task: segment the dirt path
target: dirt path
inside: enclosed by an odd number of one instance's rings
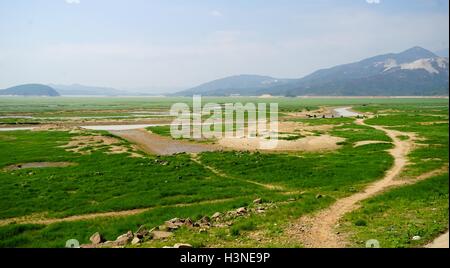
[[[300,239],[305,247],[320,248],[341,248],[346,246],[344,239],[337,234],[334,229],[343,215],[358,208],[358,202],[371,197],[391,187],[399,184],[395,179],[400,173],[407,163],[407,156],[413,147],[414,135],[410,133],[405,133],[398,131],[392,130],[379,126],[370,126],[386,133],[393,141],[394,148],[388,151],[394,158],[394,164],[386,173],[384,178],[368,186],[364,191],[339,200],[330,207],[312,216],[306,216],[299,219],[288,231],[290,235]],[[409,136],[409,140],[400,140],[397,136],[405,136]],[[361,125],[365,125],[363,120],[359,119],[355,122]]]
[[[440,236],[431,243],[425,246],[427,248],[449,248],[449,232],[447,231],[446,233]]]
[[[21,217],[0,220],[0,226],[4,226],[12,223],[17,224],[39,224],[46,225],[63,222],[72,222],[76,221],[89,220],[101,218],[108,218],[130,216],[140,214],[149,211],[153,209],[164,207],[185,207],[195,205],[214,204],[233,200],[233,198],[228,198],[222,199],[203,201],[194,203],[183,203],[158,207],[145,208],[121,211],[98,213],[87,214],[81,215],[76,215],[63,218],[45,218],[44,215],[32,215]]]
[[[191,143],[189,142],[174,140],[170,138],[150,133],[144,129],[134,129],[136,130],[109,131],[114,135],[118,136],[127,140],[137,145],[140,149],[144,151],[152,154],[163,155],[171,155],[179,153],[198,153],[208,151],[215,151],[220,149],[217,146],[206,144]]]
[[[250,180],[238,179],[232,178],[230,177],[226,174],[221,171],[220,171],[213,167],[205,164],[199,159],[197,154],[191,154],[191,159],[198,164],[209,170],[216,175],[223,178],[232,179],[242,181],[259,186],[270,190],[285,191],[284,187],[278,185],[266,184],[265,184]]]

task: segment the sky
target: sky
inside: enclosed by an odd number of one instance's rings
[[[318,69],[330,67],[385,53],[400,52],[414,46],[421,46],[432,51],[449,48],[449,0],[224,0],[16,0],[12,1],[0,0],[0,88],[26,83],[61,84],[81,84],[112,87],[125,90],[158,91],[170,91],[188,88],[212,80],[236,74],[257,74],[283,78],[300,78]]]

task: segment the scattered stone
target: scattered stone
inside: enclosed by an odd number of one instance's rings
[[[125,234],[121,235],[114,241],[115,245],[120,246],[124,246],[128,244],[133,238],[134,237],[132,231],[129,231]]]
[[[90,244],[84,244],[80,245],[80,248],[90,249],[95,248],[97,248],[98,245]]]
[[[95,233],[91,236],[89,240],[91,241],[93,245],[97,245],[103,242],[103,239],[100,233],[97,232]]]
[[[256,199],[252,202],[255,204],[262,204],[262,199],[260,198]]]
[[[294,198],[291,198],[287,199],[287,202],[294,202],[297,200]]]
[[[193,246],[189,244],[178,243],[174,245],[173,248],[193,248]]]
[[[138,237],[134,237],[131,242],[132,245],[136,245],[140,243],[141,241]]]
[[[154,231],[152,232],[153,236],[153,239],[158,240],[166,239],[174,235],[170,232],[162,231]]]
[[[175,224],[170,221],[166,221],[164,225],[165,226],[165,230],[168,231],[172,231],[177,230],[180,226]]]
[[[140,226],[138,230],[136,231],[135,236],[140,239],[141,239],[149,235],[150,232],[149,231],[145,226]]]
[[[421,237],[419,236],[413,236],[412,239],[413,241],[417,241],[421,239]]]
[[[221,217],[223,215],[219,212],[217,212],[213,214],[211,218],[211,219],[215,220]]]
[[[316,199],[320,199],[324,197],[320,194],[317,194],[316,197]]]
[[[236,211],[236,213],[240,214],[244,214],[247,213],[247,209],[244,207],[240,207],[242,208],[238,208]]]
[[[255,212],[258,214],[266,213],[265,212],[265,208],[257,208]]]

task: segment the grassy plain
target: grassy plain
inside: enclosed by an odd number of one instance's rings
[[[70,152],[61,147],[80,134],[67,131],[24,131],[0,132],[0,222],[13,219],[9,224],[0,224],[0,247],[63,247],[66,240],[75,238],[86,244],[90,235],[100,231],[109,241],[130,230],[135,231],[142,225],[152,228],[174,217],[195,219],[245,206],[250,208],[254,199],[259,198],[275,206],[262,214],[252,214],[235,219],[229,227],[211,228],[203,233],[184,228],[176,231],[174,237],[160,241],[152,240],[140,246],[157,247],[172,245],[176,242],[189,243],[197,247],[302,247],[302,242],[285,239],[285,234],[290,222],[306,214],[315,212],[332,204],[335,200],[360,191],[368,184],[382,178],[394,161],[387,150],[392,148],[391,140],[383,131],[355,124],[353,118],[294,120],[311,126],[332,125],[332,129],[322,133],[345,138],[339,150],[328,152],[263,153],[242,151],[220,152],[208,152],[200,154],[196,162],[191,155],[155,156],[141,152],[142,158],[130,157],[130,153],[108,154],[108,145],[90,154]],[[346,216],[343,224],[355,246],[362,246],[358,241],[375,237],[388,247],[419,247],[448,227],[448,175],[442,175],[413,185],[392,190],[363,203],[362,208]],[[402,176],[412,178],[444,166],[448,161],[448,99],[374,99],[370,98],[346,99],[279,98],[271,99],[245,98],[205,98],[203,102],[278,102],[283,113],[317,109],[321,107],[351,106],[356,110],[379,116],[365,121],[371,125],[381,125],[406,132],[415,132],[420,139],[409,157],[411,164]],[[187,98],[0,98],[0,115],[63,116],[127,115],[137,111],[166,111],[176,102],[192,102]],[[141,214],[42,224],[20,223],[17,219],[28,217],[32,219],[50,219],[98,213],[135,210],[145,209]],[[5,170],[9,165],[31,162],[71,162],[77,165],[66,167]],[[355,143],[366,140],[389,142],[355,147]],[[26,119],[4,118],[0,123],[14,124]],[[152,128],[159,135],[167,135],[167,127]],[[105,132],[86,131],[83,135],[111,135]],[[423,235],[423,240],[410,242],[411,234]],[[118,140],[121,145],[130,146],[129,142]],[[393,225],[393,231],[385,231]]]

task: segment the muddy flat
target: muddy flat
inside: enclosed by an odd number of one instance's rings
[[[335,150],[341,147],[337,143],[342,142],[346,139],[338,137],[334,137],[329,135],[323,135],[321,136],[310,136],[293,141],[283,140],[279,139],[274,147],[267,149],[267,151],[277,151],[281,152],[298,151],[310,152]],[[262,151],[266,150],[262,145],[266,142],[265,138],[261,137],[242,137],[244,138],[236,137],[226,137],[218,140],[219,145],[225,148],[236,150],[249,151],[262,150]]]
[[[11,165],[3,169],[8,171],[24,169],[37,168],[42,168],[61,167],[65,167],[78,165],[76,163],[66,162],[34,162],[30,163],[27,163]]]
[[[14,127],[10,128],[12,127],[2,128],[1,126],[0,131],[17,131],[28,130],[32,130],[36,128],[34,127]]]
[[[198,153],[210,151],[216,151],[221,149],[214,145],[193,143],[184,141],[176,140],[167,137],[163,137],[149,132],[144,129],[129,129],[127,130],[118,130],[110,131],[112,134],[118,136],[127,140],[137,145],[140,149],[144,151],[152,154],[163,155],[171,155],[179,153]]]
[[[435,240],[431,243],[426,246],[426,248],[449,248],[449,232],[447,231],[446,233],[440,236]]]

